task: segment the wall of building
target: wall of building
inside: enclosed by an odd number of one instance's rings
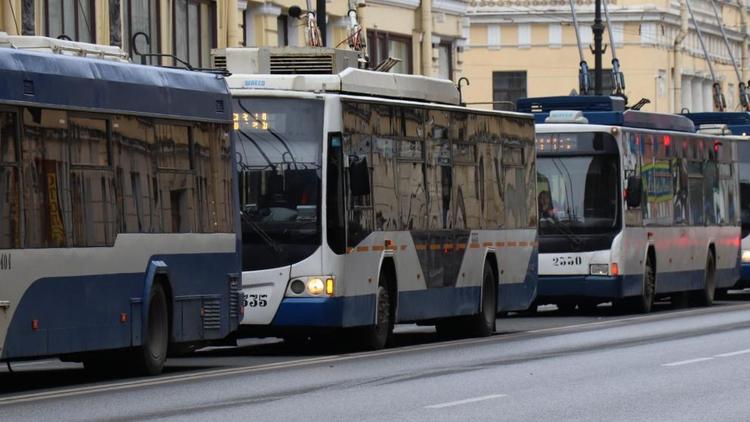
[[[86,23],[84,37],[76,34],[77,29],[68,28],[63,32],[75,40],[117,45],[130,52],[130,35],[140,31],[151,33],[153,53],[175,54],[195,65],[208,65],[208,52],[212,48],[251,46],[305,45],[305,22],[287,16],[290,6],[306,7],[305,2],[300,0],[279,0],[272,2],[240,0],[46,0],[65,7],[82,7],[81,21]],[[366,29],[409,40],[409,58],[397,57],[412,62],[402,67],[415,73],[438,74],[442,60],[436,50],[440,43],[449,46],[451,77],[455,79],[461,74],[460,55],[465,27],[466,3],[462,0],[368,0],[364,6],[359,8],[360,18]],[[2,0],[0,8],[0,30],[12,34],[59,36],[61,31],[47,30],[45,0]],[[328,45],[346,48],[349,22],[346,16],[349,9],[349,0],[327,1]],[[424,3],[431,12],[431,25],[426,36],[423,29],[422,8]],[[193,6],[187,6],[186,22],[177,22],[181,4],[196,4],[195,11],[201,11],[190,15]],[[423,69],[423,45],[427,45],[428,66]],[[141,38],[138,42],[139,51],[149,50]],[[152,10],[152,25],[148,25],[147,10]],[[172,64],[171,59],[165,58],[161,63]],[[133,59],[138,62],[141,58],[134,54]],[[190,20],[191,16],[200,16],[197,20]],[[422,43],[425,38],[434,42]]]
[[[471,2],[468,11],[470,28],[464,60],[464,73],[471,81],[471,86],[465,91],[467,101],[479,103],[484,107],[491,108],[493,99],[493,72],[527,70],[527,95],[565,95],[578,90],[579,56],[569,6],[565,3],[542,0],[526,7],[513,5],[506,1]],[[611,4],[610,9],[616,49],[625,77],[626,86],[625,93],[633,103],[644,97],[652,101],[642,109],[670,112],[686,107],[694,111],[711,110],[711,76],[692,21],[687,24],[687,35],[675,52],[675,42],[683,23],[681,12],[687,14],[684,0],[667,0],[655,3],[638,0],[619,0]],[[727,99],[727,105],[733,108],[738,104],[738,80],[709,2],[705,0],[691,0],[705,39],[717,78]],[[733,53],[743,75],[747,76],[747,56],[740,10],[735,3],[717,2]],[[592,70],[594,66],[594,57],[589,48],[593,40],[590,26],[593,22],[593,2],[587,0],[578,2],[577,8],[585,59]],[[607,48],[602,68],[611,69],[611,48]],[[678,85],[674,85],[675,58],[678,64]],[[604,43],[610,44],[609,36],[605,30]],[[688,89],[681,89],[683,82]],[[603,75],[609,80],[610,74]]]

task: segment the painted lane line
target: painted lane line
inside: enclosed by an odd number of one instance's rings
[[[472,403],[494,399],[498,398],[507,397],[507,395],[503,394],[493,394],[495,395],[490,395],[472,398],[456,401],[442,403],[433,405],[425,406],[426,409],[438,409],[456,406]]]
[[[221,377],[235,376],[278,369],[287,369],[324,363],[342,362],[367,358],[409,353],[447,348],[458,345],[464,346],[494,342],[502,342],[535,337],[539,334],[570,331],[570,329],[614,326],[636,321],[667,320],[687,316],[746,310],[750,307],[750,303],[717,307],[691,309],[663,314],[653,314],[616,319],[531,330],[514,334],[508,334],[477,339],[459,340],[370,352],[357,353],[346,355],[334,355],[265,364],[202,371],[193,373],[130,381],[123,381],[102,385],[94,385],[10,396],[0,398],[0,406],[50,399],[55,399],[114,391],[118,391],[190,381],[205,380]]]
[[[701,358],[698,358],[681,361],[674,362],[663,364],[661,365],[667,367],[671,367],[685,365],[700,362],[712,360],[715,359],[712,357],[705,357]]]
[[[714,357],[720,358],[738,356],[736,355],[741,355],[750,353],[750,349],[744,349],[746,350],[734,351],[736,352],[731,352],[715,355]]]

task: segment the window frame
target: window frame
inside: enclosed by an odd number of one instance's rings
[[[412,38],[406,35],[383,31],[375,30],[367,30],[368,53],[371,59],[371,68],[391,56],[389,54],[389,42],[392,40],[405,42],[407,49],[407,58],[403,60],[406,61],[406,70],[407,74],[414,74],[413,63],[413,49]]]
[[[54,35],[50,33],[50,2],[53,0],[44,0],[42,5],[44,34],[49,37],[58,37],[62,35],[68,36],[74,41],[80,41],[80,35],[79,30],[81,22],[79,22],[79,16],[81,12],[81,4],[80,0],[72,0],[75,12],[74,21],[74,34],[72,35],[65,33],[65,9],[64,4],[65,0],[60,0],[60,25],[63,31],[63,34]],[[89,0],[89,7],[86,13],[88,13],[88,28],[91,43],[96,43],[96,0]]]
[[[171,0],[172,35],[172,51],[175,57],[185,61],[195,68],[203,68],[203,58],[202,44],[197,45],[198,57],[196,58],[191,57],[190,46],[191,29],[190,18],[190,8],[191,4],[197,5],[198,15],[197,21],[198,27],[198,35],[196,39],[200,42],[204,39],[204,33],[206,29],[202,27],[201,10],[201,6],[204,4],[208,6],[208,22],[212,23],[209,44],[209,51],[205,52],[206,56],[205,59],[210,61],[210,50],[217,47],[218,28],[217,27],[217,2],[214,0]],[[178,28],[177,21],[177,10],[176,3],[179,1],[184,1],[186,6],[185,13],[185,24],[184,28]],[[181,57],[178,49],[176,32],[181,29],[185,30],[185,38],[187,42],[185,49],[186,57]]]

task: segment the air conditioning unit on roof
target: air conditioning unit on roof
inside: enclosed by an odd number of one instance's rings
[[[213,68],[226,70],[232,74],[337,74],[347,68],[358,68],[358,52],[348,50],[319,47],[260,47],[258,48],[227,48],[211,50]]]
[[[15,36],[4,33],[0,33],[0,47],[5,47],[67,55],[102,59],[123,62],[129,62],[129,57],[122,49],[118,47],[71,41],[39,36]]]

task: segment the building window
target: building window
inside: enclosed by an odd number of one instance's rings
[[[91,0],[44,0],[44,9],[45,35],[51,37],[56,38],[64,35],[75,41],[88,42],[95,42],[94,2]]]
[[[527,24],[518,24],[518,48],[531,48],[531,32],[532,30],[531,25],[526,23]]]
[[[438,52],[438,77],[444,79],[453,80],[453,67],[452,44],[449,42],[442,42],[437,46]]]
[[[122,0],[123,18],[123,35],[122,46],[125,51],[129,53],[134,62],[141,63],[141,56],[135,53],[136,48],[139,53],[160,53],[159,18],[158,0]],[[132,36],[140,32],[149,36],[150,44],[146,42],[145,37],[139,36],[136,41],[135,50],[132,46]],[[159,58],[154,57],[146,58],[146,63],[153,64],[160,64]]]
[[[289,42],[289,29],[288,20],[289,20],[287,15],[279,15],[277,18],[277,27],[278,43],[277,45],[281,47],[290,45]]]
[[[562,31],[560,23],[550,23],[548,26],[548,39],[549,47],[554,48],[560,48],[562,45]]]
[[[501,46],[501,29],[500,25],[488,25],[487,30],[487,43],[489,48],[499,49]]]
[[[22,5],[22,35],[32,36],[35,35],[35,7],[34,0],[23,0]]]
[[[122,47],[122,33],[121,10],[121,0],[109,0],[109,8],[110,30],[110,45]]]
[[[657,40],[657,30],[656,23],[642,23],[640,27],[640,37],[642,45],[652,45],[656,44]]]
[[[497,71],[493,73],[493,110],[515,110],[515,105],[516,99],[527,97],[527,75],[526,71]]]
[[[372,30],[367,31],[369,55],[370,55],[371,66],[373,67],[390,57],[396,58],[402,61],[390,70],[394,73],[412,73],[412,41],[410,37]]]
[[[189,63],[193,66],[206,68],[210,66],[210,50],[216,46],[216,27],[215,23],[216,5],[214,1],[200,0],[174,0],[174,26],[173,30],[174,52],[177,57]]]
[[[624,24],[622,23],[613,23],[612,25],[612,29],[614,40],[616,46],[622,46],[624,43]]]

